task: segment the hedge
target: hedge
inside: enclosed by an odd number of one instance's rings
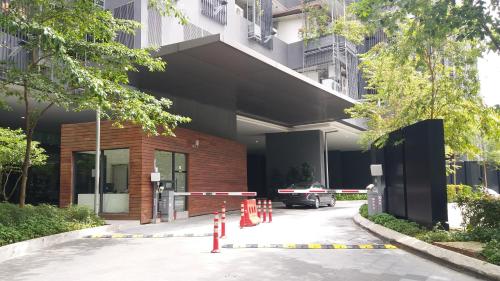
[[[0,203],[0,246],[26,240],[59,233],[103,225],[104,221],[96,215],[89,208],[74,206],[65,209],[61,209],[50,205],[41,205],[37,206],[27,205],[23,208],[20,208],[16,205],[8,203]]]
[[[359,210],[360,215],[374,222],[383,226],[429,243],[451,241],[477,241],[485,243],[484,249],[481,253],[485,260],[494,264],[500,265],[500,221],[498,218],[500,214],[500,200],[492,197],[486,194],[476,193],[472,194],[462,193],[456,197],[458,206],[461,208],[466,226],[465,231],[446,231],[440,225],[436,225],[433,229],[427,229],[413,222],[397,218],[389,214],[383,213],[372,216],[368,216],[368,209],[366,204],[362,205]]]
[[[367,194],[346,194],[338,193],[340,194],[336,194],[335,197],[337,201],[342,201],[359,200],[367,200]]]

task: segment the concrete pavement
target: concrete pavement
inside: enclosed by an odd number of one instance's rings
[[[139,239],[81,239],[59,245],[22,257],[0,263],[0,280],[49,280],[53,281],[80,280],[244,280],[320,280],[441,281],[448,280],[459,281],[480,280],[399,249],[393,250],[379,249],[375,250],[355,249],[322,250],[286,249],[223,249],[221,254],[210,254],[212,237],[194,237],[189,238]],[[252,228],[239,229],[238,224],[239,214],[235,213],[228,216],[227,239],[220,240],[221,244],[238,243],[339,243],[352,244],[385,243],[354,224],[351,219],[357,212],[360,202],[338,202],[336,207],[332,208],[325,207],[318,210],[299,208],[290,210],[275,208],[273,223],[260,225]],[[200,233],[211,232],[213,225],[213,216],[201,216],[184,221],[142,226],[132,225],[122,231],[125,233]]]

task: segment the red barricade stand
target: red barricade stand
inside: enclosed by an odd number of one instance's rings
[[[257,215],[256,199],[248,199],[243,201],[243,210],[242,215],[240,219],[240,228],[254,226],[260,223],[260,219]]]

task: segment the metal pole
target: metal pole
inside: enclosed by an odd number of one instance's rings
[[[99,214],[100,190],[100,184],[99,186],[100,178],[100,108],[98,107],[96,111],[96,139],[95,172],[95,184],[94,205],[94,210],[96,214]]]
[[[327,136],[328,132],[325,132],[325,163],[326,179],[325,184],[326,182],[326,188],[328,189],[330,188],[329,183],[329,163],[328,152],[329,154],[328,147],[328,141]]]
[[[156,181],[153,185],[153,197],[154,195],[153,202],[153,219],[152,223],[155,224],[156,224],[158,215],[158,187],[159,183],[157,182]]]

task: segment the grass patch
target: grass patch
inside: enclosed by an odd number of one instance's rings
[[[341,194],[336,194],[335,197],[337,201],[343,201],[360,200],[367,200],[367,194],[345,194],[339,193]]]
[[[41,205],[37,206],[27,205],[23,208],[19,208],[17,205],[8,203],[0,203],[0,246],[40,237],[70,231],[103,225],[104,221],[88,208],[79,206],[73,206],[68,208],[62,209],[49,205]]]

